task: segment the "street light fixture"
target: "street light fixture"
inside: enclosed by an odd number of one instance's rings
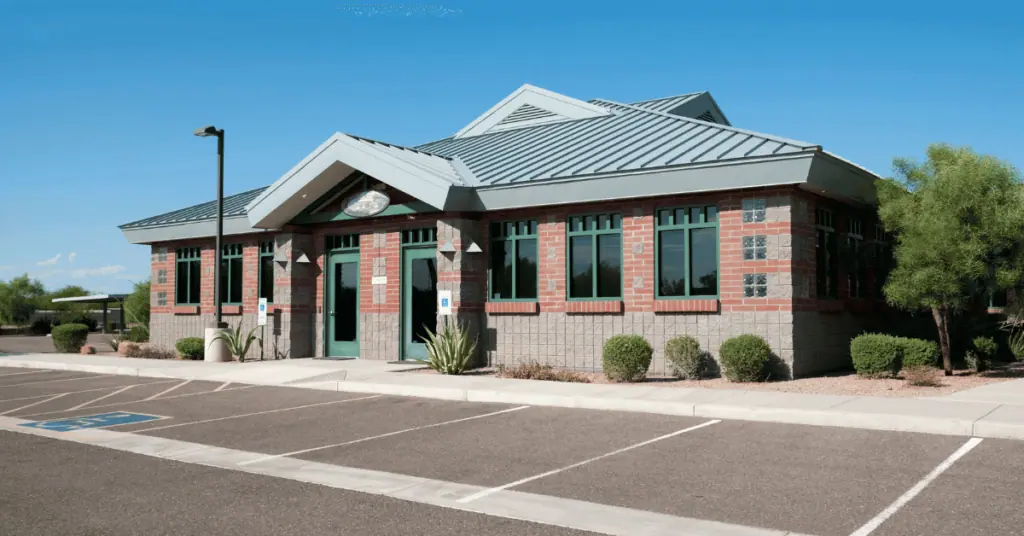
[[[214,283],[213,287],[215,303],[215,320],[217,328],[227,328],[226,324],[222,322],[222,306],[220,283],[220,278],[222,258],[223,218],[224,174],[224,131],[211,125],[194,130],[194,135],[201,137],[217,136],[218,170],[216,224]]]

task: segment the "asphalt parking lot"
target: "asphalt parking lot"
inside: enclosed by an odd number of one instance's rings
[[[818,535],[1019,534],[1024,518],[1018,505],[1024,486],[1024,443],[956,437],[585,410],[444,401],[293,388],[0,368],[0,416],[31,421],[52,421],[115,412],[144,415],[154,420],[101,428],[172,445],[198,444],[247,454],[234,471],[133,454],[44,437],[1,431],[3,480],[0,493],[11,498],[19,489],[32,490],[0,505],[0,516],[19,530],[0,533],[61,532],[59,522],[85,518],[96,524],[93,533],[131,533],[140,518],[158,533],[174,515],[186,516],[190,533],[335,534],[340,522],[353,534],[463,534],[585,534],[569,521],[562,527],[472,511],[479,505],[521,493],[550,498],[552,506],[600,505],[676,519],[713,520],[737,529],[751,527]],[[471,512],[248,473],[281,461],[350,469],[473,487],[457,504]],[[237,512],[238,523],[223,531],[224,518],[202,513],[206,504]],[[170,497],[176,501],[173,511],[156,511]],[[114,507],[119,496],[130,498],[124,510]],[[40,499],[54,494],[66,498],[57,504]]]

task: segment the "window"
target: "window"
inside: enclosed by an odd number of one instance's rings
[[[848,280],[849,296],[852,298],[863,298],[865,295],[865,286],[867,277],[866,264],[864,257],[862,227],[862,220],[850,218],[849,223],[849,232],[847,238],[847,245],[850,265],[847,275]]]
[[[766,219],[766,200],[762,198],[757,199],[742,199],[742,219],[743,223],[747,223],[764,222]]]
[[[239,244],[222,245],[222,258],[221,262],[219,291],[222,304],[240,304],[242,300],[243,277],[242,266],[242,246]]]
[[[816,244],[816,282],[818,298],[837,298],[838,264],[838,244],[833,219],[833,214],[830,210],[819,208],[816,212],[817,239]]]
[[[326,250],[352,249],[359,249],[360,243],[358,234],[348,234],[346,235],[332,235],[326,236]]]
[[[572,299],[621,298],[622,278],[622,255],[621,214],[596,214],[570,217],[568,221],[568,272],[569,282],[568,297]]]
[[[166,306],[167,304],[167,293],[165,292],[157,292],[157,306]]]
[[[509,222],[494,222],[490,224],[491,290],[491,299],[496,301],[501,300],[536,300],[538,295],[538,261],[537,224],[535,220]]]
[[[274,240],[260,242],[259,249],[258,280],[258,297],[267,299],[268,303],[274,302],[274,257],[275,249]]]
[[[763,273],[756,273],[754,274],[743,274],[743,283],[744,297],[748,298],[757,297],[767,297],[767,274]]]
[[[656,213],[656,264],[657,298],[678,298],[704,296],[718,296],[718,232],[717,207],[709,206],[666,209],[659,209]]]
[[[200,305],[201,277],[201,248],[182,248],[176,250],[176,267],[175,282],[176,288],[175,303],[179,305]]]
[[[757,235],[755,236],[747,236],[742,238],[743,260],[762,260],[766,259],[767,243],[767,235]]]
[[[420,228],[418,229],[411,229],[403,230],[401,241],[402,245],[420,245],[433,244],[437,242],[436,228]]]
[[[876,299],[884,299],[884,295],[883,288],[889,274],[893,265],[892,251],[888,235],[881,224],[875,224],[875,242],[874,246],[875,252],[875,270],[874,287]]]
[[[160,284],[166,284],[167,282],[167,270],[161,269],[157,271],[157,283]]]

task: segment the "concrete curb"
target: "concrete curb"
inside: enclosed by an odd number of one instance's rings
[[[1024,406],[993,404],[991,411],[976,419],[923,416],[897,412],[887,413],[848,411],[840,407],[825,409],[806,409],[719,403],[696,403],[628,398],[562,395],[524,391],[425,386],[361,381],[293,381],[283,385],[278,382],[264,382],[248,378],[240,383],[359,393],[415,397],[445,400],[619,411],[806,425],[989,438],[1024,440]],[[166,369],[151,369],[70,363],[42,362],[1,358],[0,366],[57,370],[156,378],[169,378],[199,380],[217,376],[214,381],[231,381],[220,371],[211,371],[210,375],[191,374],[186,371],[174,371],[172,366]]]

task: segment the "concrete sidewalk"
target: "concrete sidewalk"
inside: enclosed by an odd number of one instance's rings
[[[396,365],[373,361],[288,360],[239,363],[212,363],[61,354],[0,355],[0,367],[23,367],[164,378],[197,379],[267,385],[280,385],[336,391],[384,394],[441,399],[625,411],[772,422],[1013,439],[1024,439],[1024,397],[1016,392],[1023,389],[1021,382],[1012,381],[985,387],[993,392],[961,392],[965,400],[953,396],[938,398],[894,398],[818,395],[740,390],[673,388],[636,385],[596,385],[505,379],[483,376],[446,376],[408,372],[419,365]]]

